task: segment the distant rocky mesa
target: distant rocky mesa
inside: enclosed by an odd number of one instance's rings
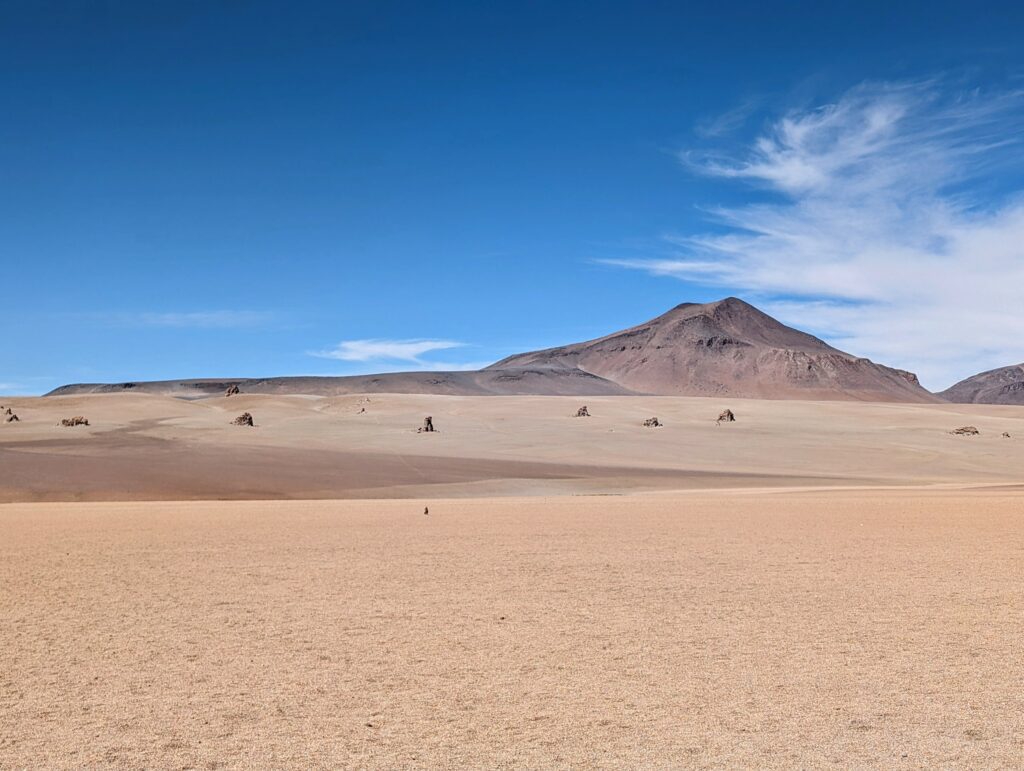
[[[185,398],[204,398],[241,390],[248,394],[313,394],[398,393],[466,395],[620,395],[629,394],[909,402],[934,402],[940,399],[922,388],[914,374],[847,354],[810,335],[784,325],[740,299],[730,298],[707,304],[685,303],[644,324],[590,341],[512,356],[477,372],[420,372],[340,377],[308,377],[253,379],[222,379],[70,385],[56,389],[49,395],[61,395],[126,391],[169,394]]]

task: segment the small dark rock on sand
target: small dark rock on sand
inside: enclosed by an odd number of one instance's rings
[[[5,419],[5,423],[20,422],[20,418],[16,414],[10,413],[12,414],[7,415]]]
[[[431,416],[429,416],[424,419],[424,424],[417,429],[417,433],[430,433],[435,431]]]
[[[576,413],[575,417],[591,417],[587,406],[585,405],[578,409],[577,413]]]
[[[718,417],[716,423],[727,422],[735,422],[735,414],[729,409],[725,409]]]
[[[665,424],[662,424],[656,416],[648,419],[644,420],[643,425],[645,427],[661,427]]]
[[[244,412],[232,421],[232,425],[254,427],[254,420],[252,415],[248,412]]]
[[[89,422],[84,416],[75,416],[70,418],[61,419],[60,425],[66,427],[85,426],[89,426]]]
[[[980,432],[976,427],[972,426],[963,426],[952,431],[949,433],[956,435],[963,435],[972,436],[980,434]]]

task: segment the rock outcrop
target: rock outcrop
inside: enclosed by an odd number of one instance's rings
[[[661,427],[665,424],[662,424],[656,416],[643,421],[643,427]]]
[[[60,425],[64,427],[89,426],[89,421],[83,416],[73,416],[75,417],[61,419]]]
[[[232,425],[252,427],[254,426],[254,420],[252,415],[248,412],[244,412],[232,421]]]
[[[963,426],[952,431],[949,433],[956,435],[964,435],[969,436],[980,435],[980,430],[973,426]]]
[[[729,409],[725,409],[718,417],[716,423],[729,422],[735,422],[735,414]]]

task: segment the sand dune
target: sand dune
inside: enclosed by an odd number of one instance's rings
[[[424,495],[508,495],[670,489],[860,485],[999,484],[1020,482],[1024,462],[1024,414],[1017,408],[997,406],[853,403],[654,397],[587,397],[592,418],[573,418],[581,401],[565,397],[454,397],[403,395],[324,397],[242,395],[195,400],[143,394],[116,394],[11,400],[23,420],[0,428],[0,500],[92,500],[256,498],[418,497]],[[69,415],[87,416],[91,425],[65,429],[58,422]],[[953,437],[947,432],[964,424],[979,426],[978,437]],[[737,423],[718,426],[714,419],[725,406],[738,414]],[[255,416],[255,428],[232,426],[231,420],[244,410]],[[425,415],[432,415],[439,430],[436,434],[415,434]],[[642,421],[655,414],[666,425],[656,430],[642,428]]]

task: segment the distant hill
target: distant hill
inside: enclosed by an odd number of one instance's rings
[[[242,392],[260,394],[308,394],[325,396],[364,393],[438,394],[445,395],[619,395],[631,392],[619,385],[582,371],[551,371],[534,368],[504,370],[415,372],[337,377],[308,376],[249,379],[206,379],[130,382],[114,384],[79,384],[65,385],[51,392],[46,396],[125,392],[161,394],[195,398],[224,394],[229,387],[236,384]]]
[[[941,392],[939,396],[951,402],[1018,405],[1024,405],[1024,363],[986,371],[962,380],[945,391]]]
[[[684,303],[647,323],[591,341],[513,356],[493,365],[494,369],[530,367],[549,370],[583,370],[640,393],[701,396],[724,395],[757,398],[937,402],[936,397],[921,387],[914,374],[894,369],[839,351],[817,338],[784,325],[741,299],[728,298],[709,304]]]
[[[939,399],[922,388],[912,373],[886,367],[837,350],[817,338],[784,325],[740,299],[729,298],[709,304],[682,304],[647,323],[591,341],[513,356],[477,372],[420,372],[340,377],[288,377],[257,379],[209,379],[109,384],[73,384],[56,389],[50,395],[130,391],[199,397],[220,394],[234,384],[247,393],[300,393],[326,395],[357,393],[411,393],[465,395],[608,395],[636,393],[659,395],[727,396],[757,398],[927,402]]]

